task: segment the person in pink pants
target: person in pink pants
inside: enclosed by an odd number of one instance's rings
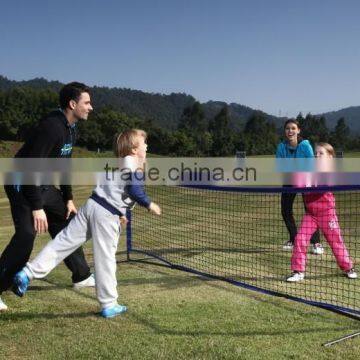
[[[304,279],[304,273],[306,268],[307,252],[311,237],[316,230],[320,229],[323,233],[332,250],[338,265],[345,273],[348,278],[353,279],[357,278],[357,274],[353,268],[353,263],[350,257],[343,240],[336,212],[335,198],[332,192],[326,192],[324,193],[308,193],[304,194],[304,199],[306,211],[301,223],[300,228],[296,236],[291,261],[291,269],[293,272],[291,276],[286,279],[290,282],[296,282]],[[319,143],[316,147],[315,156],[323,162],[328,158],[334,157],[335,153],[333,148],[330,144],[324,143]]]

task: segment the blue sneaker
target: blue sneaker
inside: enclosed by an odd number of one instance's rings
[[[100,315],[105,318],[111,318],[126,312],[127,311],[127,307],[126,306],[117,304],[117,305],[107,308],[101,310]]]
[[[30,280],[26,274],[23,270],[22,270],[15,274],[13,281],[14,284],[13,285],[12,290],[17,296],[22,297],[26,292],[28,288],[30,281]]]

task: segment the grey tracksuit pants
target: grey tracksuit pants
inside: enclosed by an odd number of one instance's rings
[[[118,295],[117,291],[116,268],[116,252],[121,229],[119,216],[113,214],[90,198],[79,210],[77,214],[71,221],[68,226],[61,231],[56,237],[45,246],[42,250],[32,261],[28,262],[24,270],[30,278],[43,278],[65,258],[89,239],[92,238],[95,269],[96,290],[97,296],[102,308],[110,307],[117,304]]]

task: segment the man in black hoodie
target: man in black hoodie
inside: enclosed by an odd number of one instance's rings
[[[5,186],[5,190],[10,202],[12,216],[15,228],[15,233],[10,242],[3,252],[0,258],[0,294],[10,288],[14,274],[24,266],[29,259],[33,247],[35,236],[48,231],[53,239],[69,222],[72,214],[77,212],[73,201],[71,185],[61,185],[59,189],[52,185],[41,186],[16,184]],[[76,135],[75,130],[75,125],[78,120],[86,120],[92,109],[88,87],[80,83],[74,82],[64,86],[60,92],[60,103],[61,109],[52,112],[42,120],[15,156],[19,158],[70,158]],[[72,280],[75,288],[95,285],[94,278],[85,259],[83,249],[79,248],[64,261],[72,273]]]

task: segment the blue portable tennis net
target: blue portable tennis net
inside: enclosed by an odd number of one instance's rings
[[[220,279],[261,292],[277,295],[338,311],[343,311],[354,315],[360,315],[360,279],[349,278],[350,267],[359,272],[360,246],[360,186],[309,189],[281,188],[235,188],[201,187],[149,186],[147,191],[151,198],[161,206],[163,214],[159,217],[148,214],[143,208],[137,207],[132,214],[131,225],[128,229],[128,253],[130,260],[155,261],[176,268]],[[289,230],[289,217],[291,213],[290,198],[295,199],[292,208],[295,225],[295,252],[287,243],[291,236]],[[324,252],[314,249],[319,246],[310,244],[314,227],[321,227],[318,239],[323,247]],[[304,279],[292,282],[287,281],[295,268],[304,274]],[[335,258],[332,247],[337,254]],[[336,206],[332,203],[336,198]],[[336,210],[330,211],[333,206]]]

